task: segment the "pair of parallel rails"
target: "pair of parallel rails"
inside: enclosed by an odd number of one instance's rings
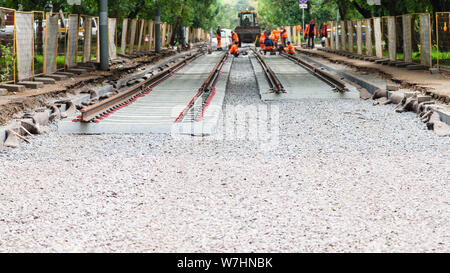
[[[75,121],[85,122],[97,122],[118,110],[134,102],[140,97],[144,96],[149,93],[156,85],[169,78],[185,66],[195,60],[199,56],[205,53],[201,51],[196,52],[196,53],[182,57],[182,59],[169,66],[169,65],[159,67],[159,71],[157,73],[150,76],[143,81],[111,97],[80,110],[81,114]],[[203,83],[194,97],[180,115],[175,122],[181,121],[189,111],[191,111],[196,101],[200,98],[202,98],[202,106],[206,103],[220,74],[220,72],[228,56],[228,52],[225,52],[220,58],[211,71],[208,77]],[[201,116],[204,110],[203,109],[199,115]]]

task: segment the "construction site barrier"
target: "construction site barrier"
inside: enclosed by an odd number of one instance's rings
[[[433,47],[433,64],[439,69],[450,71],[450,12],[437,12],[436,15],[436,46]]]
[[[377,17],[358,20],[336,21],[328,22],[328,33],[326,47],[331,49],[342,50],[363,55],[372,56],[389,59],[394,61],[399,60],[410,63],[417,63],[429,67],[442,67],[447,69],[450,65],[450,33],[449,29],[450,25],[450,12],[440,12],[436,14],[436,24],[435,39],[433,35],[431,19],[429,13],[423,13],[407,14],[399,16],[391,16]]]
[[[0,7],[0,83],[14,83],[20,81],[28,80],[40,75],[46,75],[76,67],[79,62],[99,62],[99,17],[84,15],[63,13],[35,11],[17,11],[13,9]],[[145,51],[155,50],[155,23],[150,20],[125,18],[125,19],[108,18],[108,48],[110,60],[117,58],[117,53],[128,54]],[[210,36],[208,32],[200,28],[191,28],[186,28],[186,42],[191,43],[203,41],[209,41]],[[173,33],[173,26],[166,22],[161,22],[161,47],[168,47]]]

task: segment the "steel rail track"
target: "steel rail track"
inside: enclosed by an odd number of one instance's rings
[[[191,112],[191,121],[199,121],[203,116],[205,109],[208,105],[211,98],[215,91],[215,85],[221,73],[222,69],[229,54],[228,50],[222,55],[215,65],[202,85],[198,90],[198,91],[191,100],[174,122],[184,121],[185,117]],[[197,105],[201,109],[195,109]]]
[[[264,71],[266,77],[268,81],[270,87],[273,92],[278,93],[286,93],[285,89],[281,83],[276,75],[270,67],[265,61],[261,54],[254,49],[252,47],[252,50],[257,58],[258,61],[261,65]]]
[[[203,52],[199,51],[191,55],[183,57],[184,58],[173,65],[169,67],[160,67],[161,71],[155,75],[136,85],[107,99],[94,104],[81,110],[80,109],[81,114],[76,121],[87,122],[98,122],[99,119],[102,119],[111,113],[129,104],[134,101],[139,97],[147,94],[152,90],[150,89],[174,74],[178,70],[194,59],[203,54]]]
[[[300,58],[300,57],[283,53],[280,55],[296,63],[301,66],[308,71],[340,92],[344,92],[348,91],[344,82],[337,78],[331,74],[305,61]]]

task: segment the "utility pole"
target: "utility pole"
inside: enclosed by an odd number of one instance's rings
[[[109,68],[109,64],[108,39],[108,0],[100,0],[98,1],[99,7],[99,21],[100,43],[100,69],[106,72]]]
[[[302,37],[305,37],[304,35],[305,29],[304,14],[304,10],[306,9],[302,8],[302,36],[301,38],[300,36],[300,41]]]
[[[160,28],[161,21],[160,17],[161,7],[159,3],[158,2],[155,17],[155,50],[158,54],[161,50],[161,26]]]

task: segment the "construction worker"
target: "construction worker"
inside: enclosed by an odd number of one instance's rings
[[[283,45],[283,47],[286,47],[286,44],[288,36],[287,28],[285,27],[284,26],[281,32],[281,36]]]
[[[274,46],[277,47],[278,43],[279,39],[280,41],[281,34],[280,36],[281,32],[279,29],[276,29],[272,31]]]
[[[295,53],[295,49],[294,47],[290,41],[287,42],[287,47],[284,48],[284,51],[289,54],[292,55],[296,54]]]
[[[321,25],[320,30],[320,37],[327,37],[327,23],[325,22]]]
[[[300,43],[301,41],[301,37],[300,39],[302,28],[302,26],[301,25],[297,25],[296,29],[297,31],[297,35],[295,36],[298,36],[299,41],[296,42]]]
[[[267,36],[264,42],[264,53],[271,52],[272,52],[275,47],[273,39],[271,39],[272,33],[268,38]]]
[[[317,31],[316,26],[313,19],[311,19],[310,24],[306,25],[304,36],[305,40],[307,36],[308,40],[308,48],[314,49],[314,40],[317,34]],[[312,47],[311,44],[311,40],[312,42]]]
[[[221,27],[219,24],[217,31],[216,30],[217,44],[217,49],[218,51],[222,51],[221,40],[221,35],[222,37],[221,31]]]
[[[232,31],[231,35],[232,45],[235,41],[238,45],[239,43],[239,38],[236,32]]]
[[[321,40],[322,46],[323,47],[325,47],[327,38],[328,38],[327,36],[328,32],[327,27],[327,23],[325,22],[321,25],[320,30],[320,34],[322,41]]]
[[[235,56],[236,57],[240,56],[239,55],[238,42],[234,41],[229,53]]]
[[[260,35],[260,40],[259,38],[260,44],[260,50],[263,51],[264,49],[264,42],[266,38],[266,33],[264,32],[263,31]]]

